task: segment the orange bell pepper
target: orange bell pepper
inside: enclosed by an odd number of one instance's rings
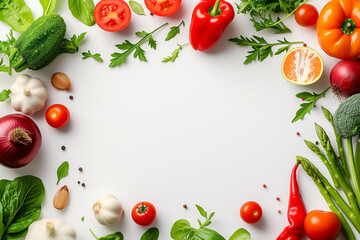
[[[317,33],[320,46],[330,56],[342,59],[349,59],[354,58],[360,55],[360,27],[360,4],[360,0],[332,0],[325,5],[320,14],[317,23]]]

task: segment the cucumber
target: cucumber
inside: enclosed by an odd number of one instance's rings
[[[20,36],[12,47],[9,55],[10,64],[16,72],[21,72],[27,68],[35,70],[43,68],[52,62],[61,52],[62,46],[66,31],[66,25],[63,18],[57,14],[49,14],[38,18]]]

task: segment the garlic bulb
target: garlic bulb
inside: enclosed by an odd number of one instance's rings
[[[110,194],[105,194],[98,199],[93,206],[93,210],[95,215],[95,217],[100,224],[107,225],[115,224],[119,222],[123,213],[124,213],[124,209],[119,201],[114,195]]]
[[[61,219],[42,219],[44,220],[39,220],[32,223],[29,227],[25,240],[75,240],[76,238],[76,233],[74,229],[63,220]]]

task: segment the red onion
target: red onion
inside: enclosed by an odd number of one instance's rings
[[[41,134],[39,129],[35,122],[28,117],[24,115],[18,114],[12,114],[0,118],[0,163],[6,166],[13,168],[17,168],[22,167],[26,165],[31,162],[37,153],[40,148],[41,144]]]
[[[339,96],[348,97],[352,95],[360,92],[360,60],[342,60],[335,65],[331,71],[330,78],[330,82],[334,93]]]

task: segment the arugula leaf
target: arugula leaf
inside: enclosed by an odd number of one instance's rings
[[[0,94],[0,102],[3,102],[10,97],[11,91],[10,89],[3,89],[1,93]]]
[[[78,52],[80,46],[85,37],[86,33],[87,32],[84,32],[77,36],[75,34],[69,39],[64,39],[63,41],[63,45],[61,51],[63,53],[73,53]]]
[[[172,55],[163,58],[162,62],[175,62],[175,61],[178,57],[180,50],[182,50],[183,47],[187,45],[189,45],[189,43],[187,43],[182,45],[178,44],[177,43],[178,47],[178,48],[175,49],[171,54]]]
[[[154,49],[156,49],[156,42],[153,38],[153,34],[168,24],[169,23],[165,23],[151,32],[149,33],[148,33],[144,31],[140,31],[136,32],[136,36],[141,37],[143,38],[138,41],[138,42],[134,44],[127,40],[124,42],[120,44],[115,45],[118,49],[122,50],[126,50],[121,53],[115,52],[110,55],[113,57],[110,61],[109,67],[114,67],[119,66],[126,62],[127,57],[134,51],[135,51],[134,55],[132,56],[135,58],[139,58],[140,61],[144,61],[146,62],[147,60],[145,56],[145,51],[140,47],[144,42],[148,41],[150,47]]]
[[[46,15],[52,13],[56,6],[57,2],[57,0],[39,0],[43,8],[43,15]]]
[[[297,111],[295,116],[292,121],[292,123],[295,122],[300,119],[303,119],[307,113],[311,112],[310,111],[314,106],[316,102],[319,98],[324,97],[326,93],[331,87],[329,87],[322,92],[323,93],[318,94],[314,93],[312,94],[308,92],[301,92],[296,95],[296,97],[308,102],[309,103],[304,103],[300,104],[300,106],[301,108]]]
[[[97,53],[93,54],[92,55],[89,49],[88,52],[83,52],[82,55],[83,55],[82,59],[92,58],[99,62],[103,62],[103,59],[101,58],[101,54]]]
[[[130,0],[129,3],[129,5],[133,12],[137,14],[138,15],[146,15],[144,11],[144,9],[142,5],[136,1],[132,0]]]
[[[57,177],[58,179],[56,184],[58,185],[61,179],[62,179],[68,175],[69,167],[69,163],[66,161],[65,161],[58,167],[57,172]]]
[[[25,31],[28,27],[34,20],[31,9],[27,6],[24,0],[1,0],[0,3],[0,21],[4,22],[11,26],[12,29],[17,32],[21,32]]]
[[[289,50],[289,47],[294,44],[303,44],[303,42],[301,41],[294,42],[290,42],[285,38],[282,40],[277,40],[277,42],[273,43],[269,43],[262,37],[258,37],[260,36],[253,35],[253,37],[251,38],[240,36],[240,38],[232,38],[228,40],[232,42],[233,42],[240,46],[251,46],[253,50],[247,52],[250,54],[246,56],[246,61],[245,59],[244,64],[248,64],[254,61],[258,61],[262,62],[264,60],[269,56],[278,55]],[[285,45],[285,46],[278,49],[274,54],[272,49],[274,46],[278,46],[279,45]]]
[[[180,28],[182,24],[185,28],[185,25],[184,21],[180,21],[182,22],[177,26],[175,26],[171,27],[169,32],[166,38],[165,37],[165,41],[168,41],[175,37],[178,34],[180,34]]]
[[[159,236],[159,229],[155,227],[148,229],[142,236],[140,239],[141,240],[158,240]]]
[[[231,240],[249,240],[251,239],[251,235],[250,234],[246,229],[242,228],[239,229],[233,233],[233,235],[228,239]]]
[[[94,15],[94,8],[95,6],[93,0],[68,0],[68,6],[73,16],[79,20],[83,23],[88,26],[91,26],[95,24]]]

